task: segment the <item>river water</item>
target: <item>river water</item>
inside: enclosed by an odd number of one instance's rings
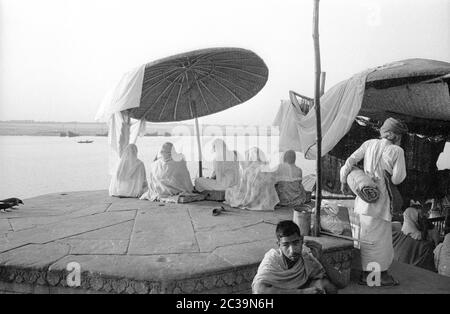
[[[107,137],[72,138],[48,136],[0,136],[0,199],[10,197],[26,198],[49,193],[59,192],[108,189],[110,178],[108,171],[109,166],[108,159],[109,153]],[[186,156],[190,173],[193,178],[198,175],[197,146],[195,138],[189,137],[168,138],[164,137],[143,137],[138,140],[139,157],[145,164],[147,169],[163,143],[169,140],[174,143],[177,150]],[[241,154],[251,146],[259,146],[275,163],[278,158],[275,153],[277,143],[274,138],[266,137],[251,137],[231,138],[226,139],[228,146],[236,149]],[[202,140],[204,159],[204,175],[208,175],[211,171],[211,162],[210,144],[214,138],[206,136]],[[304,160],[298,153],[297,163],[303,170],[303,175],[314,173],[315,161]],[[439,168],[450,168],[450,146],[448,142],[444,152],[437,163]],[[88,144],[81,144],[76,141],[90,139],[95,142]]]

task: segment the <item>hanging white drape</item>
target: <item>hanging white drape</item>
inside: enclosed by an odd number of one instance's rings
[[[103,99],[95,118],[97,120],[108,121],[108,142],[110,147],[109,172],[112,176],[114,174],[121,155],[125,147],[131,143],[135,144],[139,135],[143,135],[145,128],[145,120],[134,120],[129,117],[125,109],[139,107],[142,90],[143,78],[144,76],[145,64],[125,73],[115,87],[108,91]]]
[[[326,155],[342,138],[349,130],[361,108],[362,102],[365,92],[365,85],[367,77],[371,72],[397,67],[404,64],[400,62],[394,62],[378,67],[368,69],[356,74],[350,78],[335,85],[320,98],[321,110],[322,146],[322,156]],[[309,112],[305,115],[300,109],[294,107],[289,100],[284,100],[281,104],[279,111],[273,123],[280,128],[280,140],[279,138],[280,151],[285,151],[290,149],[304,153],[306,159],[315,159],[317,153],[316,136],[317,138],[316,116],[314,108],[310,108]]]

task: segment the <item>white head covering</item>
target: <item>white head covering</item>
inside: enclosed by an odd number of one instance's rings
[[[154,160],[155,161],[160,158],[165,162],[175,161],[179,161],[184,160],[184,155],[180,153],[178,153],[175,149],[175,147],[171,142],[167,142],[162,145],[161,149],[156,156]]]
[[[280,159],[280,163],[276,169],[277,175],[277,181],[295,181],[302,180],[302,170],[295,165],[295,152],[291,150],[282,153]]]
[[[423,239],[422,238],[422,234],[420,230],[418,228],[418,220],[419,214],[418,210],[412,207],[408,207],[403,213],[404,219],[403,225],[401,231],[406,235],[408,235],[414,239],[419,240]]]
[[[237,160],[237,154],[233,151],[229,151],[225,143],[222,139],[215,139],[212,145],[212,151],[214,155],[213,165],[214,171],[216,178],[217,183],[225,187],[229,187],[238,183],[239,179],[239,164]]]
[[[247,168],[252,165],[268,165],[268,162],[264,153],[264,152],[257,147],[253,147],[251,148],[245,152],[245,160],[240,163],[241,167],[243,170]],[[270,171],[269,169],[266,170]]]
[[[212,150],[214,154],[214,160],[217,161],[236,161],[236,156],[234,152],[229,150],[228,149],[225,142],[221,139],[218,138],[213,141],[212,146]]]
[[[267,163],[267,160],[265,155],[264,152],[257,147],[251,147],[246,153],[246,161],[253,162]]]
[[[134,144],[127,145],[122,154],[117,170],[116,176],[118,180],[127,180],[133,177],[136,171],[142,162],[137,158],[137,151],[138,153],[137,146]]]
[[[140,197],[147,187],[145,167],[142,161],[137,158],[137,147],[133,144],[128,144],[125,148],[121,156],[119,164],[116,172],[112,177],[109,190],[109,194],[113,196]]]

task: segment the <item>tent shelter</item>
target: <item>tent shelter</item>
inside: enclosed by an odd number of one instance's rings
[[[386,118],[391,117],[399,118],[407,123],[410,134],[404,138],[402,145],[405,153],[408,174],[405,182],[400,185],[400,190],[406,199],[419,198],[439,197],[440,190],[436,188],[435,183],[439,174],[436,166],[436,162],[445,145],[446,141],[450,141],[450,98],[449,94],[450,74],[450,63],[439,61],[423,59],[407,59],[364,71],[364,75],[357,78],[365,78],[365,85],[359,84],[354,90],[364,86],[360,104],[355,103],[351,106],[360,106],[355,117],[345,117],[350,121],[348,130],[344,130],[344,137],[336,138],[330,150],[323,152],[322,157],[323,172],[321,181],[323,190],[334,193],[340,193],[339,170],[348,156],[362,144],[365,140],[379,136],[378,129]],[[356,75],[350,79],[340,83],[333,87],[322,96],[322,113],[328,122],[339,115],[338,111],[347,104],[345,95],[348,91],[349,82],[355,79]],[[291,104],[290,112],[284,116],[292,116],[292,111],[296,114],[295,123],[291,123],[289,141],[293,142],[298,151],[301,146],[305,146],[303,142],[305,138],[302,123],[314,114],[312,100],[297,94],[303,103],[310,103],[306,111],[304,106],[296,108]],[[293,139],[292,132],[296,127],[298,132]],[[327,116],[327,110],[337,110],[331,114]],[[331,99],[332,92],[339,96]],[[303,152],[307,157],[311,158],[304,149]],[[332,103],[337,98],[341,103]],[[284,132],[280,130],[282,138]],[[343,124],[337,123],[342,128]],[[326,122],[322,122],[323,128]],[[296,123],[295,128],[291,126]]]

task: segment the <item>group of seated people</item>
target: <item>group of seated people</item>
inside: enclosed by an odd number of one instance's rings
[[[130,143],[123,152],[116,172],[111,181],[109,192],[111,196],[132,197],[154,201],[158,201],[162,198],[187,193],[210,191],[223,191],[225,195],[225,203],[233,207],[251,210],[274,210],[275,206],[299,206],[306,202],[306,193],[302,184],[302,170],[295,165],[296,156],[294,151],[288,151],[283,154],[281,163],[274,169],[270,168],[264,153],[256,146],[246,151],[244,160],[240,160],[239,153],[229,150],[223,140],[217,138],[213,143],[212,148],[214,156],[213,163],[213,172],[210,178],[201,177],[196,179],[193,186],[184,156],[176,152],[172,143],[166,142],[150,166],[148,177],[143,162],[137,158],[137,146]]]
[[[419,204],[414,204],[403,211],[403,223],[400,230],[394,230],[392,235],[394,251],[394,259],[398,261],[433,271],[445,276],[450,276],[450,233],[444,237],[444,241],[440,244],[440,237],[436,229],[427,219],[427,209]]]

